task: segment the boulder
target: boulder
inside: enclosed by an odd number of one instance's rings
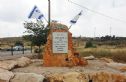
[[[0,61],[0,68],[6,69],[7,70],[11,70],[17,66],[20,67],[24,67],[30,64],[31,62],[32,64],[32,60],[26,57],[22,57],[15,60],[8,60]]]
[[[15,73],[15,77],[9,81],[12,82],[44,82],[42,81],[46,78],[42,75],[33,73]]]
[[[16,60],[18,68],[19,67],[24,67],[32,63],[31,59],[30,59],[26,57],[23,57],[19,58]]]
[[[48,77],[49,82],[88,82],[88,76],[84,74],[76,72],[68,72],[70,73],[60,74],[53,74],[49,76]]]
[[[0,68],[7,69],[5,70],[10,70],[14,68],[17,64],[17,62],[12,60],[8,60],[4,61],[0,61]]]
[[[121,74],[114,73],[106,72],[96,72],[98,73],[93,73],[92,76],[89,77],[92,77],[92,82],[126,82],[126,76]]]
[[[93,79],[91,79],[92,81],[93,82],[114,82],[112,80],[111,73],[101,72],[96,72],[98,73],[94,73],[89,76]]]
[[[63,78],[64,76],[63,81],[64,82],[88,82],[89,80],[88,75],[76,72],[68,72],[70,73],[63,74]]]
[[[11,78],[12,79],[14,76],[15,75],[11,72],[7,70],[1,69],[0,70],[0,82],[9,82]]]
[[[86,73],[72,72],[67,73],[63,74],[53,74],[49,76],[47,76],[48,78],[48,82],[126,82],[126,76],[122,74],[114,73],[103,71],[101,72],[96,72]]]

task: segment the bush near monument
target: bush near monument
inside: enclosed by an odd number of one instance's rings
[[[31,46],[38,46],[38,49],[40,49],[36,51],[39,51],[38,57],[41,57],[39,56],[40,54],[41,45],[44,45],[47,41],[47,37],[49,29],[50,28],[46,28],[43,23],[42,21],[37,21],[37,23],[25,23],[24,26],[26,29],[26,33],[30,34],[28,35],[23,36],[24,40],[30,41],[31,42]]]
[[[85,47],[86,48],[96,48],[96,45],[95,47],[91,41],[87,41]]]

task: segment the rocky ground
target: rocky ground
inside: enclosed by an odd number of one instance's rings
[[[43,67],[43,60],[39,59],[30,59],[26,57],[20,57],[22,58],[18,58],[10,60],[4,60],[0,61],[0,82],[126,82],[126,64],[119,63],[115,62],[112,60],[107,58],[103,58],[99,59],[92,57],[87,57],[88,63],[88,65],[84,67],[77,66],[71,67]]]

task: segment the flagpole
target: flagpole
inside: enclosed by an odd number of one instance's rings
[[[79,18],[80,15],[82,15],[82,9],[81,12],[77,15],[70,21],[71,23],[71,24],[68,29],[68,30],[73,26],[71,25],[75,24]],[[72,23],[73,23],[74,24],[72,24]]]
[[[48,23],[48,21],[44,16],[45,21]]]
[[[72,26],[72,24],[71,24],[68,29],[69,30]]]

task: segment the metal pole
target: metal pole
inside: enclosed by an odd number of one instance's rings
[[[24,46],[23,44],[22,54],[24,54]]]
[[[68,29],[69,30],[72,26],[72,24],[71,24]]]
[[[32,42],[31,44],[31,54],[32,52]]]
[[[13,46],[11,46],[11,54],[13,57]]]
[[[51,11],[50,7],[51,9],[51,2],[52,1],[48,0],[48,25],[51,29],[50,24],[51,18],[51,14],[50,9]]]
[[[96,27],[94,27],[94,39],[96,36]]]

